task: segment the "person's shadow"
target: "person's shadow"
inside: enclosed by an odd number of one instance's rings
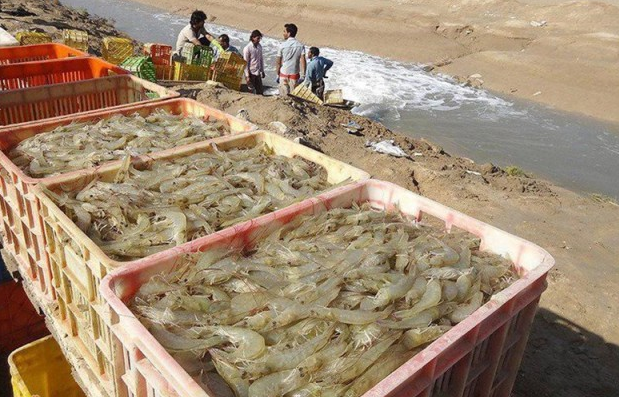
[[[619,397],[619,347],[606,341],[601,337],[548,310],[541,308],[535,317],[523,360],[512,393],[512,397],[544,397],[548,396],[567,397]]]

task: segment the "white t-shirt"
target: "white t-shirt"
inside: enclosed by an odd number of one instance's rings
[[[176,54],[180,54],[185,43],[191,43],[193,39],[197,39],[202,35],[206,36],[208,33],[204,27],[199,31],[197,35],[194,32],[190,24],[186,25],[179,33],[176,44]]]

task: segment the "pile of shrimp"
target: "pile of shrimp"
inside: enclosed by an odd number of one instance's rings
[[[218,121],[205,121],[196,116],[174,115],[160,109],[144,118],[137,113],[129,116],[115,115],[107,119],[103,119],[96,123],[74,123],[64,126],[60,126],[49,132],[38,134],[21,142],[9,152],[9,158],[29,176],[39,178],[96,166],[105,162],[119,159],[129,155],[140,155],[198,142],[228,134],[230,130],[226,122]]]
[[[494,294],[510,285],[517,277],[509,261],[497,255],[479,251],[480,240],[465,233],[445,233],[436,228],[409,221],[396,212],[376,211],[365,205],[334,209],[320,215],[302,217],[266,236],[242,252],[217,249],[184,256],[170,273],[157,275],[143,285],[129,304],[132,311],[162,345],[205,390],[219,397],[229,396],[246,397],[360,396],[429,344],[475,311]]]
[[[332,187],[327,178],[327,172],[323,167],[299,158],[291,158],[274,154],[266,144],[220,152],[213,143],[213,152],[203,152],[170,160],[159,160],[135,166],[127,156],[112,182],[95,179],[80,190],[54,192],[46,189],[47,195],[110,257],[120,260],[134,260],[165,250],[236,224],[282,208]]]

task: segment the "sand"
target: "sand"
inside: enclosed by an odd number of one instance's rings
[[[471,1],[429,0],[383,0],[379,1],[321,0],[304,1],[288,0],[250,0],[246,1],[212,0],[137,0],[150,5],[161,7],[167,11],[187,16],[196,8],[203,9],[217,23],[249,30],[260,29],[264,34],[279,38],[285,22],[296,22],[300,30],[298,37],[305,44],[357,50],[398,60],[435,65],[434,71],[455,76],[465,82],[470,75],[482,75],[478,78],[469,79],[472,83],[501,94],[542,103],[557,109],[573,112],[611,122],[619,122],[619,74],[616,69],[619,62],[619,1],[593,2],[564,2],[549,0],[504,1],[500,0]]]

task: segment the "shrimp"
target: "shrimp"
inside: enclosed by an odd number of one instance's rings
[[[294,369],[278,372],[263,377],[250,384],[248,397],[278,397],[303,386],[308,383],[308,380],[303,377],[298,369]]]
[[[442,294],[442,288],[440,283],[438,280],[432,279],[427,284],[426,289],[424,293],[419,302],[418,302],[411,308],[407,310],[398,311],[394,313],[394,317],[401,319],[411,317],[425,310],[436,306],[440,302]]]
[[[403,342],[408,349],[413,349],[417,347],[433,341],[438,338],[449,330],[452,326],[430,326],[425,328],[421,328],[411,329],[405,332],[403,336]]]
[[[242,378],[240,370],[228,360],[225,352],[215,349],[210,349],[209,352],[217,371],[231,388],[232,388],[236,397],[249,397],[249,390],[250,386],[248,381]]]
[[[483,303],[483,292],[478,292],[473,295],[468,304],[459,305],[450,315],[449,318],[452,322],[452,323],[456,324],[462,321],[469,316],[475,311],[480,308]]]
[[[257,332],[247,329],[238,327],[226,326],[216,326],[212,328],[213,334],[221,336],[236,346],[230,356],[244,359],[253,359],[263,354],[266,348],[264,338]]]

